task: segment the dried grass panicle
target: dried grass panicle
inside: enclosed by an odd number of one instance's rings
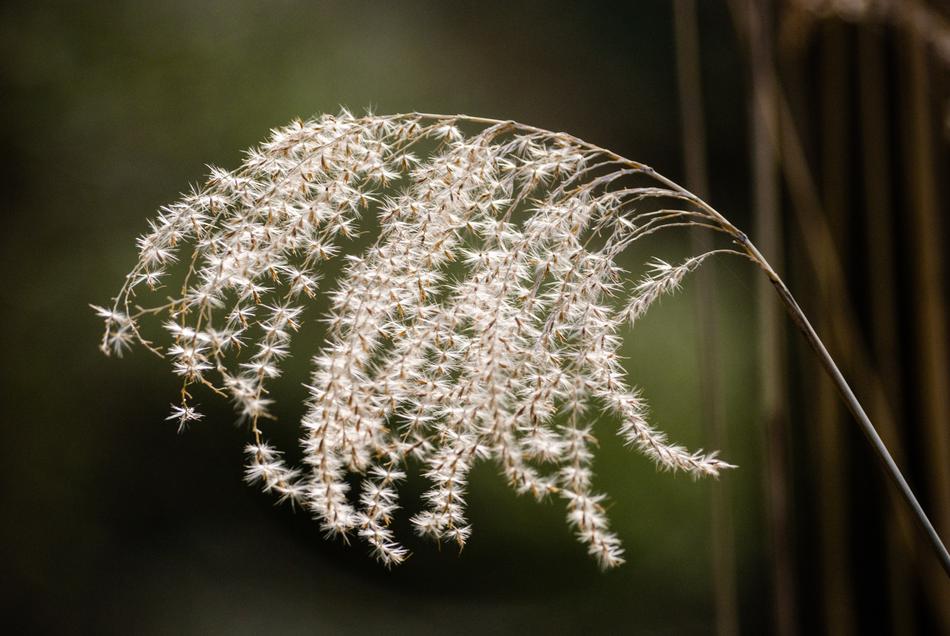
[[[713,454],[686,451],[647,423],[645,402],[627,383],[618,352],[622,324],[635,320],[711,254],[697,255],[676,266],[657,261],[644,279],[628,290],[615,258],[636,240],[665,228],[704,226],[734,239],[741,234],[694,196],[644,166],[567,135],[504,121],[417,114],[357,117],[345,112],[293,123],[275,131],[232,172],[213,167],[207,184],[161,210],[139,242],[140,257],[110,309],[96,308],[107,324],[101,348],[119,354],[136,342],[168,358],[182,381],[181,399],[170,416],[182,427],[201,417],[192,403],[191,386],[201,383],[228,397],[253,434],[247,449],[247,480],[312,513],[327,535],[360,535],[382,563],[397,564],[409,555],[388,526],[400,507],[396,488],[409,458],[418,460],[430,485],[412,522],[419,534],[464,545],[471,533],[465,501],[470,470],[478,461],[495,460],[514,489],[540,499],[554,494],[565,499],[569,524],[603,568],[621,564],[623,551],[604,514],[603,495],[592,491],[592,408],[609,411],[621,418],[620,436],[664,469],[711,477],[730,466]],[[307,303],[322,293],[330,299],[327,340],[314,356],[302,429],[303,465],[292,469],[263,437],[262,425],[273,409],[267,383],[278,376]],[[365,215],[376,215],[380,227],[375,242],[361,254],[344,253]],[[139,327],[146,318],[164,322],[170,341],[161,346],[144,340]],[[344,259],[345,268],[333,286],[321,288],[321,272],[332,259]],[[171,288],[172,264],[180,260],[187,273]],[[359,493],[351,492],[347,475],[361,476]],[[155,297],[168,299],[146,307],[142,302]]]

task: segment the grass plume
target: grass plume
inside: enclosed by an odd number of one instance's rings
[[[755,262],[765,273],[833,376],[837,369],[779,277],[743,233],[701,199],[648,167],[571,136],[509,121],[416,113],[357,117],[345,111],[278,128],[233,171],[212,168],[208,183],[161,210],[139,242],[140,258],[109,308],[95,308],[106,322],[102,351],[119,354],[136,342],[169,359],[183,386],[171,416],[183,427],[201,418],[190,391],[200,384],[231,400],[239,417],[248,423],[247,480],[312,513],[327,536],[361,536],[381,563],[398,564],[409,555],[389,527],[400,506],[397,488],[410,458],[417,460],[429,482],[422,509],[410,518],[418,534],[463,546],[471,534],[465,503],[468,476],[474,463],[493,459],[514,489],[537,498],[557,496],[566,502],[568,524],[603,568],[623,562],[623,548],[609,528],[601,494],[591,490],[591,409],[611,412],[620,418],[619,436],[664,469],[711,477],[732,466],[713,453],[685,450],[647,421],[645,400],[627,382],[618,354],[621,326],[677,286],[682,277],[712,255],[735,254]],[[268,387],[280,374],[306,305],[320,293],[329,297],[328,336],[314,358],[301,434],[303,465],[292,468],[265,438],[264,424],[274,411]],[[659,263],[631,289],[615,258],[642,237],[677,227],[706,228],[727,244],[674,265]],[[364,216],[371,213],[380,225],[374,242],[360,254],[345,253]],[[165,326],[168,344],[152,343],[142,336],[142,323],[150,319]],[[331,259],[345,263],[334,288],[321,289],[321,275]],[[181,261],[186,273],[172,285],[175,261]],[[840,373],[834,379],[844,395],[850,392]],[[351,475],[358,475],[359,492],[351,492]],[[855,415],[864,412],[851,393]]]

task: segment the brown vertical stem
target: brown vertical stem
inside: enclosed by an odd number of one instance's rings
[[[859,30],[859,88],[862,141],[861,147],[866,216],[867,258],[865,265],[867,278],[875,291],[870,296],[870,321],[873,356],[882,376],[894,379],[883,387],[884,391],[872,393],[871,411],[875,416],[882,438],[900,463],[906,463],[903,441],[892,418],[880,416],[891,404],[896,413],[902,410],[902,390],[897,379],[902,377],[899,353],[895,259],[893,243],[896,235],[892,215],[892,191],[890,181],[886,91],[884,72],[885,67],[880,30],[867,25]],[[900,520],[891,515],[886,515],[885,540],[891,632],[897,634],[916,633],[914,607],[911,593],[912,575],[902,542]]]
[[[841,412],[834,386],[820,376],[815,376],[816,405],[813,448],[817,458],[817,481],[815,494],[820,518],[819,535],[823,611],[828,633],[845,636],[855,632],[854,604],[850,579],[848,487],[847,482],[848,451],[843,436]],[[847,245],[848,185],[848,49],[843,26],[838,20],[823,23],[822,38],[819,99],[821,110],[820,132],[823,176],[823,206],[831,227],[833,244],[828,252],[820,253],[822,260],[818,268],[820,284],[816,294],[822,306],[830,306],[837,302],[825,280],[830,269],[827,264]],[[817,326],[825,333],[832,333],[829,313],[821,312]],[[850,356],[846,348],[833,342],[833,346],[847,360]]]
[[[676,0],[674,4],[674,26],[677,57],[678,85],[680,98],[685,169],[687,188],[705,199],[708,195],[705,128],[704,129],[699,43],[695,0]],[[718,324],[714,299],[715,273],[713,267],[703,267],[697,274],[696,310],[697,314],[701,393],[706,412],[704,419],[707,440],[712,448],[724,448],[726,439],[720,395],[720,371],[717,367],[718,355]],[[735,574],[735,555],[733,522],[730,506],[731,501],[725,480],[711,483],[712,586],[714,591],[717,633],[721,636],[733,635],[739,632]],[[699,228],[692,228],[691,237],[693,252],[700,255],[714,248],[711,234]]]
[[[782,636],[797,633],[795,581],[789,526],[789,493],[787,457],[786,363],[785,330],[767,282],[761,281],[758,289],[760,366],[762,373],[763,414],[765,422],[767,468],[766,493],[773,566],[773,597],[776,633]],[[775,139],[768,131],[774,127],[776,79],[772,62],[772,29],[767,1],[749,0],[746,15],[752,73],[751,133],[754,194],[754,221],[756,243],[777,262],[784,260],[779,210],[780,200]]]
[[[916,357],[919,368],[919,395],[922,408],[922,440],[924,467],[937,527],[944,533],[950,532],[950,438],[947,427],[950,420],[950,360],[947,339],[948,318],[945,295],[941,285],[941,278],[944,273],[940,243],[941,223],[937,184],[935,180],[932,117],[928,94],[928,76],[924,45],[916,34],[906,34],[902,43],[906,79],[903,94],[906,100],[905,161],[908,190],[909,253],[912,259],[916,347]]]

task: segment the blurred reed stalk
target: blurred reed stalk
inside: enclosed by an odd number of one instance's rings
[[[673,5],[678,87],[680,100],[684,165],[687,188],[705,200],[709,196],[706,140],[700,66],[700,49],[695,0],[676,0]],[[715,281],[714,262],[696,272],[695,308],[698,327],[698,352],[700,372],[700,387],[705,413],[705,435],[711,448],[725,448],[727,435],[724,423],[719,366],[718,327],[714,289]],[[736,588],[734,523],[731,508],[732,500],[725,480],[711,483],[711,520],[712,584],[714,593],[717,635],[727,636],[739,633],[738,608]],[[692,253],[706,253],[714,248],[711,234],[699,228],[691,228]]]
[[[790,538],[787,425],[786,334],[779,310],[766,281],[760,280],[757,292],[762,403],[765,424],[766,468],[766,501],[773,570],[773,609],[776,635],[787,636],[796,633],[798,624],[793,550]],[[776,138],[768,132],[775,127],[776,108],[775,101],[776,79],[770,58],[772,53],[769,2],[756,0],[746,0],[744,7],[734,0],[730,5],[738,32],[747,36],[751,66],[751,132],[755,241],[776,263],[784,262],[776,154]]]
[[[926,481],[938,528],[945,534],[950,531],[950,443],[946,429],[950,416],[950,377],[946,328],[948,323],[943,291],[940,284],[944,268],[938,243],[941,230],[933,148],[933,131],[928,93],[927,65],[924,48],[925,34],[913,28],[904,28],[900,36],[899,61],[903,76],[900,89],[903,138],[910,140],[903,151],[910,232],[905,232],[912,268],[916,345],[916,353],[913,360],[918,366],[918,380],[911,386],[922,408],[919,413],[923,422],[918,434],[925,466],[921,481]],[[929,594],[940,627],[950,634],[950,580],[930,568],[924,577],[925,589]]]
[[[928,68],[923,43],[915,32],[903,34],[901,47],[904,82],[901,92],[904,101],[905,131],[904,161],[908,198],[908,219],[911,230],[907,235],[908,249],[913,256],[912,266],[916,345],[916,361],[919,366],[918,393],[923,425],[922,434],[927,482],[936,526],[945,534],[950,532],[950,437],[947,430],[950,414],[950,362],[947,339],[948,319],[944,293],[941,283],[944,270],[939,242],[942,222],[940,218],[933,146],[934,133],[928,93]]]
[[[818,517],[821,589],[824,623],[831,634],[847,636],[855,633],[856,624],[850,562],[851,530],[847,477],[849,472],[850,455],[842,424],[842,413],[834,386],[816,369],[810,373],[813,393],[816,397],[815,418],[811,419],[813,440],[810,448],[816,457],[817,479],[816,505]],[[818,285],[812,289],[811,297],[815,306],[828,307],[838,302],[827,281],[830,262],[838,258],[848,262],[850,193],[848,167],[849,122],[848,47],[843,25],[833,20],[822,23],[819,77],[820,141],[823,206],[831,229],[832,241],[822,245],[821,263],[817,270]],[[846,367],[850,366],[850,348],[835,339],[829,312],[818,312],[818,331],[830,335],[828,342]]]
[[[862,166],[863,204],[866,215],[866,257],[863,264],[874,291],[869,295],[870,327],[874,363],[885,378],[903,378],[900,359],[896,265],[894,250],[895,227],[892,217],[893,191],[890,181],[887,89],[885,81],[885,61],[881,28],[869,26],[858,29],[858,67]],[[912,593],[913,577],[902,541],[899,517],[885,515],[885,541],[890,629],[894,634],[908,634],[917,632]],[[884,384],[882,392],[872,392],[871,410],[875,415],[880,433],[898,462],[906,466],[905,443],[892,418],[880,416],[891,404],[896,412],[903,412],[903,394],[900,382],[895,381]]]

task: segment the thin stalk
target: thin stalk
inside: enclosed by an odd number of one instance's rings
[[[785,284],[755,247],[746,239],[744,246],[746,250],[765,272],[774,286],[786,308],[793,322],[803,334],[806,340],[818,357],[820,362],[833,381],[837,390],[881,461],[887,473],[907,504],[911,508],[920,527],[926,534],[947,575],[950,576],[950,555],[936,531],[866,413],[821,340]]]
[[[695,0],[676,0],[673,6],[678,85],[680,97],[684,159],[687,186],[702,197],[708,196],[708,186],[700,61],[700,49]],[[714,270],[711,263],[697,272],[695,306],[697,316],[701,394],[707,413],[703,419],[709,444],[714,448],[724,448],[726,435],[720,392],[720,371],[717,367],[718,353],[718,324],[714,300]],[[730,498],[726,481],[711,483],[711,528],[712,570],[717,634],[725,636],[739,633],[738,610],[735,574],[735,542]],[[713,249],[712,235],[699,227],[693,227],[690,234],[693,253],[704,254]]]

